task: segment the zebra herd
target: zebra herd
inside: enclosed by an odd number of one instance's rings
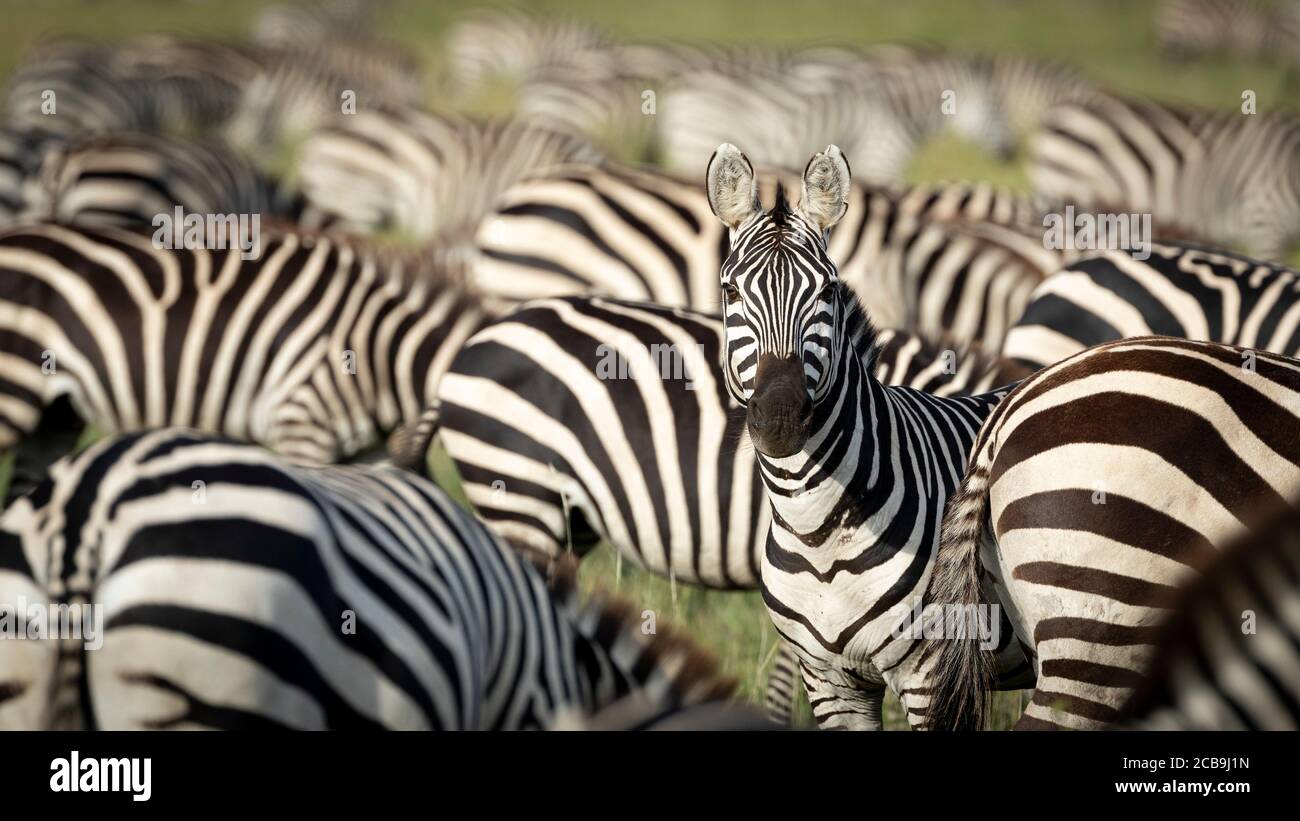
[[[742,49],[620,41],[589,25],[500,13],[463,20],[448,33],[439,94],[455,102],[502,82],[513,86],[517,114],[492,121],[428,110],[420,58],[374,33],[365,3],[268,9],[249,46],[149,35],[112,47],[62,40],[37,46],[8,80],[0,129],[0,448],[14,459],[0,527],[0,630],[13,630],[22,610],[103,612],[102,648],[89,650],[83,636],[0,642],[0,728],[759,728],[709,654],[647,609],[575,585],[576,562],[598,545],[676,584],[759,592],[781,643],[766,694],[769,716],[788,723],[800,682],[821,728],[881,729],[887,687],[915,729],[979,729],[991,690],[1035,690],[1018,727],[1300,727],[1295,506],[1300,497],[1300,453],[1287,433],[1300,409],[1300,272],[1274,262],[1300,234],[1300,119],[1283,113],[1246,117],[1118,97],[1059,64],[913,47]],[[1032,196],[980,182],[906,185],[899,176],[918,146],[945,129],[1002,156],[1027,132]],[[1064,208],[1149,214],[1161,234],[1144,245],[1080,250],[1046,243],[1044,225]],[[173,212],[262,217],[253,247],[159,243],[156,217]],[[1218,48],[1196,21],[1249,17],[1208,0],[1167,4],[1160,30],[1170,48]],[[435,442],[455,466],[472,515],[429,479]]]

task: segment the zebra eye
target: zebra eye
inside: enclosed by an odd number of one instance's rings
[[[740,299],[740,291],[733,285],[729,283],[723,283],[722,288],[724,297],[729,303]]]
[[[838,283],[832,282],[823,287],[819,295],[821,300],[827,302],[834,302],[838,288]]]

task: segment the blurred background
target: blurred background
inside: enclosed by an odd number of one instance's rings
[[[563,95],[576,84],[596,98],[602,81],[610,81],[614,102],[591,114],[591,134],[605,153],[619,161],[660,165],[697,175],[706,155],[676,144],[650,124],[677,116],[673,95],[704,69],[685,57],[655,76],[663,50],[651,53],[615,50],[621,45],[666,43],[698,46],[714,67],[719,54],[742,66],[748,49],[756,53],[811,49],[809,84],[829,83],[840,78],[818,78],[816,69],[834,75],[844,56],[878,44],[899,44],[913,53],[953,55],[965,60],[1025,57],[1029,80],[1012,80],[1001,102],[1009,116],[1010,134],[982,140],[979,129],[937,129],[881,174],[901,181],[985,180],[1029,191],[1024,142],[1035,113],[1036,75],[1055,77],[1066,88],[1097,88],[1177,105],[1189,104],[1228,113],[1239,109],[1249,91],[1259,113],[1293,110],[1300,103],[1294,61],[1300,61],[1300,44],[1285,29],[1270,32],[1269,16],[1236,41],[1213,24],[1183,33],[1161,4],[1134,0],[802,0],[798,3],[759,0],[538,0],[524,3],[460,3],[458,0],[307,4],[274,3],[253,0],[0,0],[0,81],[45,43],[56,38],[77,38],[108,45],[128,44],[154,32],[236,48],[311,41],[321,25],[321,37],[337,36],[338,29],[361,37],[359,66],[375,57],[397,66],[402,103],[480,117],[512,115],[531,106],[576,106]],[[742,696],[758,701],[776,652],[776,638],[757,592],[717,593],[656,578],[620,561],[603,549],[583,566],[584,581],[616,588],[645,607],[683,624],[721,657],[725,670],[740,679]],[[569,26],[554,37],[558,53],[574,58],[575,73],[539,71],[528,45],[512,45],[512,28],[499,19]],[[294,180],[302,133],[243,133],[240,143],[258,165]],[[1021,694],[1000,694],[993,727],[1006,727],[1020,711]],[[816,147],[838,138],[808,122],[808,138]],[[437,462],[439,482],[455,489],[458,480],[444,459]],[[886,707],[886,726],[905,726],[892,696]],[[529,83],[544,76],[561,95],[548,102],[544,91]],[[727,116],[719,109],[720,131],[700,138],[707,145],[726,135]],[[475,28],[498,12],[524,12],[527,18],[501,17],[486,28]],[[137,46],[135,59],[147,62],[152,46]],[[399,225],[388,236],[400,240],[412,238]],[[772,164],[793,164],[781,156],[758,157]],[[1256,7],[1282,15],[1282,3]],[[800,701],[801,721],[808,722],[807,704]],[[600,55],[587,64],[584,48]],[[846,149],[857,173],[859,156]],[[231,58],[224,51],[210,56],[215,61]]]

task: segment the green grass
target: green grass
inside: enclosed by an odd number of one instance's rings
[[[963,50],[1007,51],[1073,63],[1093,80],[1119,91],[1222,108],[1237,108],[1243,89],[1254,90],[1262,114],[1292,96],[1287,72],[1275,65],[1207,59],[1172,66],[1157,54],[1152,33],[1153,3],[1124,0],[1037,0],[1031,3],[1002,0],[808,0],[798,3],[758,3],[751,0],[657,0],[651,3],[610,2],[606,0],[537,0],[527,3],[497,3],[590,20],[625,38],[670,37],[704,41],[777,45],[867,43],[889,41],[928,43]],[[612,551],[602,547],[583,564],[583,584],[612,587],[664,620],[682,625],[716,653],[724,670],[738,679],[742,696],[759,701],[777,641],[758,594],[713,592],[676,585],[618,561]],[[79,0],[0,0],[0,76],[6,73],[30,42],[45,34],[72,34],[113,41],[150,29],[229,39],[241,37],[259,3],[254,0],[221,0],[181,3],[168,0],[117,0],[95,4]],[[1001,163],[954,139],[942,139],[924,149],[908,171],[912,180],[988,179],[1024,189],[1026,176],[1018,165]],[[388,32],[430,58],[430,79],[440,77],[441,35],[449,24],[476,5],[458,0],[399,3]],[[1014,693],[996,696],[992,726],[1005,729],[1019,716],[1023,695]],[[468,105],[477,114],[509,111],[510,89],[493,88]],[[442,453],[436,453],[433,462],[438,481],[459,495],[455,473]],[[904,728],[900,708],[892,696],[886,703],[886,727]],[[0,466],[0,484],[7,483],[8,462]],[[799,715],[807,722],[806,702]],[[442,107],[437,96],[428,103]]]

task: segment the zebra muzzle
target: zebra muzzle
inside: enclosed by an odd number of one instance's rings
[[[774,458],[787,457],[801,450],[809,437],[813,413],[813,403],[806,386],[803,361],[796,357],[779,358],[770,354],[764,354],[759,361],[755,377],[755,388],[747,405],[747,427],[754,446],[761,454]]]

